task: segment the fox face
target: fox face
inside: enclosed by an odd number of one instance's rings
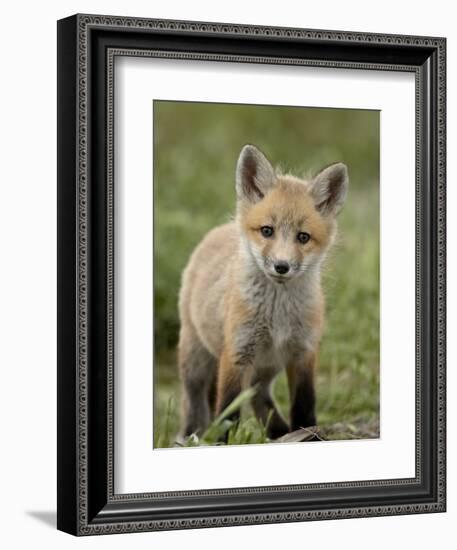
[[[252,145],[246,145],[241,151],[237,166],[236,177],[237,203],[237,220],[240,227],[245,251],[255,262],[258,268],[271,280],[279,284],[283,284],[302,275],[320,265],[335,236],[336,228],[336,216],[343,205],[347,193],[348,177],[346,165],[340,163],[334,164],[324,169],[310,180],[304,180],[288,175],[277,175],[264,155]]]

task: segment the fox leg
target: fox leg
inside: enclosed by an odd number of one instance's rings
[[[182,384],[182,398],[181,427],[180,436],[186,437],[193,433],[200,435],[206,430],[211,418],[211,411],[210,406],[217,366],[217,360],[201,343],[193,328],[188,325],[181,328],[180,338],[178,350],[178,360]]]
[[[216,409],[216,414],[219,414],[238,396],[242,389],[243,367],[235,362],[228,351],[224,349],[221,355],[219,366],[217,384]],[[230,415],[230,419],[235,421],[239,419],[239,410]]]
[[[315,406],[314,373],[316,367],[317,359],[315,353],[306,351],[301,363],[295,362],[287,367],[287,375],[288,379],[291,405],[290,416],[292,430],[296,430],[300,428],[304,428],[316,425]]]
[[[252,404],[256,417],[264,423],[264,425],[268,422],[267,431],[268,435],[272,440],[289,432],[289,426],[277,409],[272,397],[271,392],[272,377],[266,373],[259,374],[258,372],[254,372],[251,381],[251,385],[256,387],[256,392],[252,399]]]

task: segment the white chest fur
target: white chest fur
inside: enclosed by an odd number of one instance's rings
[[[245,296],[253,313],[251,320],[240,335],[239,344],[249,346],[252,350],[252,361],[257,369],[264,369],[277,371],[283,368],[295,357],[301,356],[305,350],[315,349],[316,341],[316,332],[313,326],[313,315],[316,302],[316,287],[319,283],[319,279],[314,277],[304,277],[281,284],[269,280],[261,273],[258,277],[253,277],[245,287]]]

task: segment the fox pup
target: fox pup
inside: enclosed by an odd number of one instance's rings
[[[264,154],[252,145],[245,145],[241,151],[236,168],[236,216],[234,221],[212,229],[194,251],[183,274],[179,300],[180,328],[178,359],[182,384],[182,420],[180,438],[195,433],[202,434],[210,422],[214,409],[217,415],[249,384],[257,387],[251,403],[256,416],[267,425],[269,438],[276,438],[292,430],[316,425],[314,379],[319,345],[323,330],[324,302],[321,286],[321,265],[336,233],[336,216],[342,207],[347,193],[348,175],[346,165],[339,163],[329,166],[308,181],[276,173]],[[284,367],[287,373],[290,396],[290,424],[281,416],[274,404],[270,390],[273,378]]]

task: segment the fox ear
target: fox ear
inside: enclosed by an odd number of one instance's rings
[[[262,152],[252,145],[245,145],[241,151],[238,160],[236,170],[236,191],[239,200],[247,200],[253,203],[262,199],[271,189],[275,185],[276,177],[273,168]]]
[[[311,191],[317,210],[324,215],[336,215],[341,209],[345,200],[349,183],[348,172],[346,165],[342,163],[336,163],[325,168],[314,177],[311,183]]]

